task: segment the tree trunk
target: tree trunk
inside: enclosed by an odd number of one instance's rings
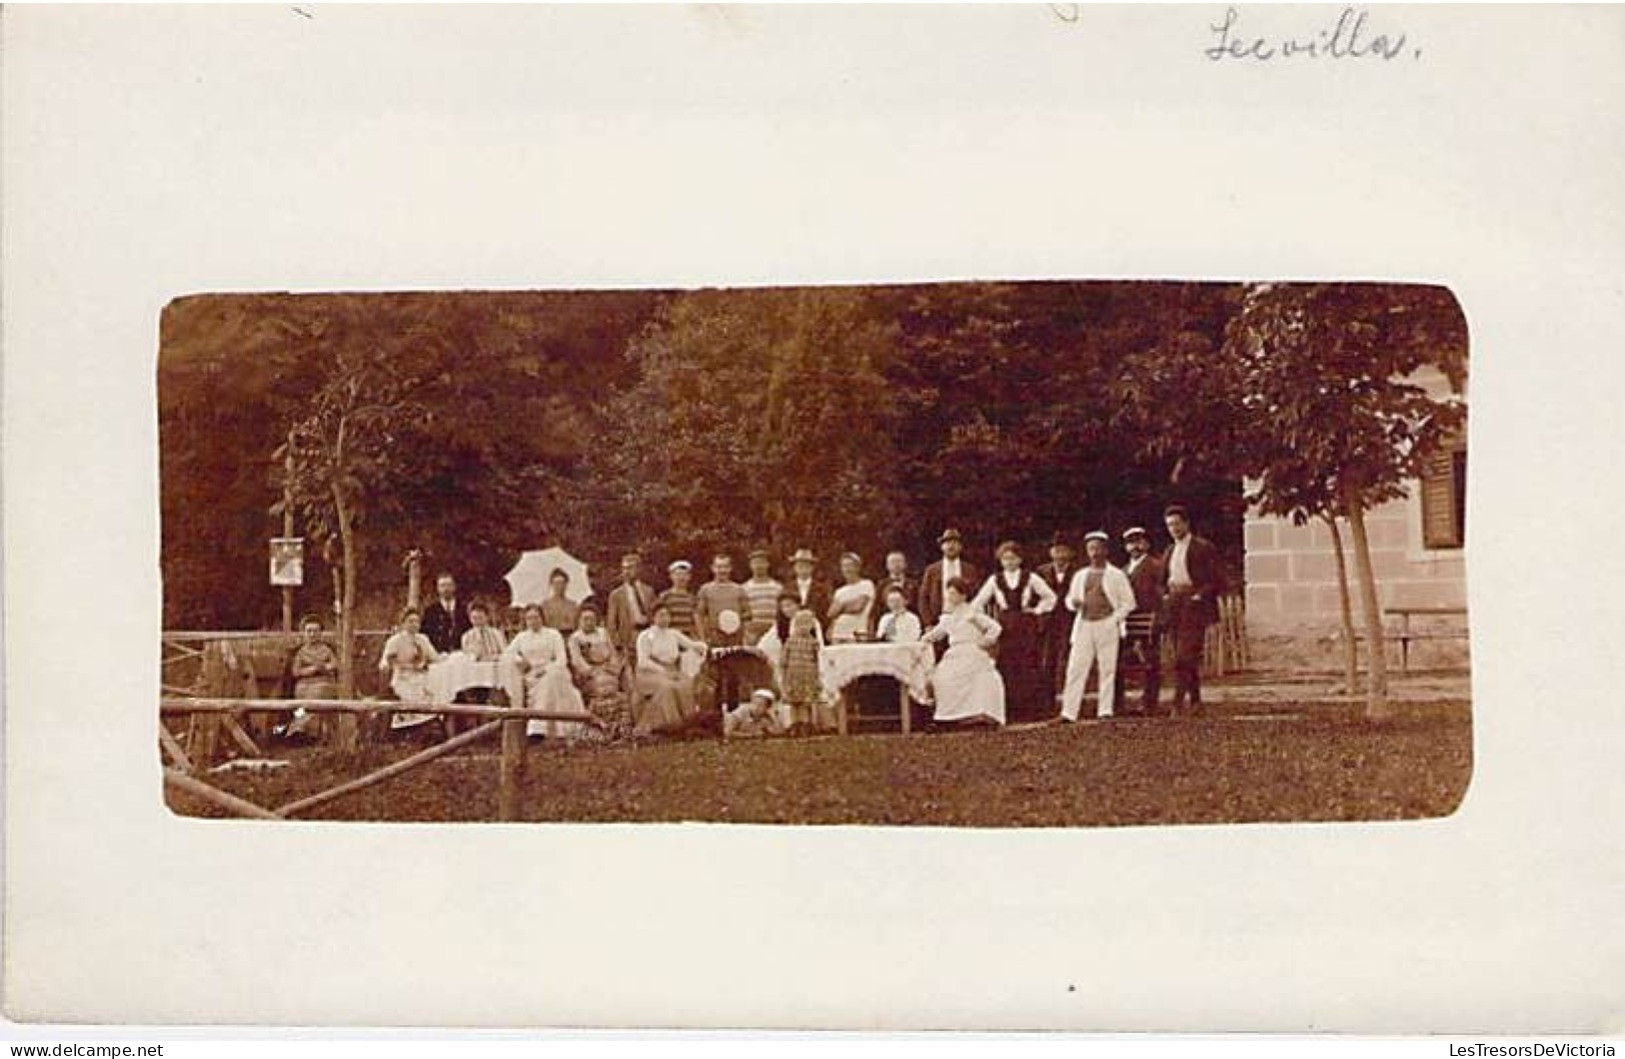
[[[1364,516],[1363,506],[1352,489],[1344,487],[1345,514],[1349,521],[1364,614],[1368,665],[1366,719],[1381,720],[1389,716],[1387,697],[1386,658],[1383,627]]]
[[[1339,591],[1340,614],[1343,640],[1344,686],[1347,694],[1354,695],[1358,687],[1358,654],[1345,552],[1335,514],[1323,516],[1330,529]]]
[[[422,573],[423,565],[421,553],[415,549],[409,554],[407,562],[408,580],[406,606],[415,609],[421,607],[422,589]]]
[[[339,618],[340,636],[340,671],[339,676],[340,698],[354,698],[356,685],[354,668],[355,648],[354,608],[357,562],[351,512],[341,490],[335,485],[332,490],[341,542],[343,571]]]

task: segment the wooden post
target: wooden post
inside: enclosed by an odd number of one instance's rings
[[[294,522],[292,492],[292,483],[295,473],[294,446],[294,435],[291,429],[287,437],[284,462],[283,505],[283,538],[290,538],[294,536]],[[294,586],[285,585],[281,587],[282,603],[282,627],[284,633],[291,633],[293,629],[293,614]]]
[[[212,714],[193,714],[188,723],[188,754],[195,768],[205,769],[214,763],[220,736],[219,716]],[[237,689],[230,686],[233,675],[226,661],[223,643],[211,640],[205,647],[200,680],[206,695],[218,697],[232,696]]]
[[[496,722],[502,724],[502,742],[498,820],[511,821],[518,819],[519,807],[519,783],[523,773],[523,758],[526,740],[526,721],[521,719]]]
[[[912,725],[910,696],[908,687],[906,682],[899,680],[899,694],[901,734],[906,735],[910,734]]]
[[[422,550],[414,548],[407,554],[406,563],[408,578],[406,602],[406,606],[416,609],[421,607],[423,556]]]

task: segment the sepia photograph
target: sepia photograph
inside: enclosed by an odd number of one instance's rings
[[[1622,334],[1621,17],[1603,5],[71,5],[4,8],[0,344],[5,652],[0,1017],[35,1046],[210,1047],[202,1038],[459,1037],[935,1033],[1187,1036],[1421,1034],[1464,1055],[1494,1034],[1618,1034],[1625,976],[1619,652],[1625,553],[1610,547]]]
[[[1068,281],[663,290],[185,294],[163,309],[157,362],[163,590],[159,746],[168,808],[185,816],[346,821],[704,822],[1025,827],[1421,819],[1448,816],[1463,799],[1473,769],[1466,580],[1468,334],[1461,307],[1445,287],[1397,284]]]

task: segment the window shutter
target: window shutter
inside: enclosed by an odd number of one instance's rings
[[[1463,542],[1457,517],[1458,503],[1454,452],[1449,448],[1441,448],[1430,456],[1421,481],[1421,500],[1424,546],[1429,549],[1446,549],[1463,547]]]

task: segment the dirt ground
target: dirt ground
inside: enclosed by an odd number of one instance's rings
[[[1424,818],[1450,814],[1464,797],[1473,765],[1469,703],[1448,682],[1398,705],[1392,720],[1364,721],[1357,704],[1299,687],[1235,687],[1198,719],[1122,719],[1065,726],[910,735],[892,733],[723,742],[712,740],[569,748],[532,741],[526,755],[520,814],[527,821],[664,821],[981,826],[1068,826]],[[317,807],[300,818],[357,821],[489,821],[497,818],[498,744],[493,737],[407,774]],[[271,754],[291,764],[273,772],[204,775],[205,781],[271,809],[409,755],[425,744],[402,742],[369,750],[362,760],[345,760],[321,748],[275,748]],[[224,815],[190,795],[169,791],[170,808],[186,815]]]

